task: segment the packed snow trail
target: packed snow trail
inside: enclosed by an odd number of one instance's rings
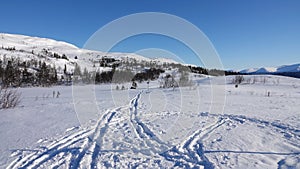
[[[97,158],[101,150],[102,141],[110,122],[117,112],[127,108],[128,107],[119,107],[113,110],[109,110],[103,114],[94,127],[81,130],[75,133],[70,134],[59,139],[53,143],[47,146],[42,149],[35,151],[33,153],[18,157],[17,159],[10,164],[7,168],[37,168],[44,165],[48,162],[53,160],[54,158],[61,159],[58,166],[65,164],[70,168],[77,168],[81,167],[82,163],[86,160],[91,162],[90,164],[91,168],[95,168]]]
[[[184,141],[180,144],[167,151],[162,153],[161,155],[166,158],[166,159],[175,163],[174,167],[195,168],[199,168],[203,167],[206,169],[210,169],[214,168],[213,164],[208,160],[204,153],[202,141],[203,138],[210,133],[211,133],[217,128],[224,124],[227,121],[221,117],[218,121],[211,125],[207,127],[200,130],[196,131]]]
[[[24,168],[58,168],[60,167],[73,169],[78,168],[99,168],[110,167],[133,168],[142,164],[145,164],[152,160],[155,167],[162,167],[169,164],[161,164],[161,161],[165,158],[158,154],[170,148],[172,146],[166,144],[157,137],[138,117],[138,103],[142,92],[139,92],[127,105],[106,111],[97,122],[94,126],[83,129],[79,128],[79,131],[71,133],[49,144],[29,153],[25,151],[19,154],[19,155],[7,168],[9,169]],[[108,149],[104,146],[109,142],[111,142],[121,146],[114,149]],[[110,136],[113,133],[119,133],[123,134],[125,137],[119,137],[119,142]],[[137,153],[147,159],[141,162],[141,159],[134,157]],[[123,152],[131,153],[130,157],[124,157]],[[118,131],[114,125],[126,128]],[[128,161],[121,165],[120,159],[121,158],[126,161]],[[133,128],[128,128],[126,124],[130,124]],[[124,133],[130,133],[125,136]],[[131,130],[134,135],[131,135]],[[126,140],[123,138],[130,138]]]
[[[114,110],[106,112],[97,123],[95,127],[91,129],[87,129],[71,134],[60,139],[54,143],[47,146],[43,149],[35,152],[24,157],[20,157],[8,166],[8,168],[37,168],[42,165],[48,161],[51,161],[54,157],[58,157],[60,154],[64,157],[69,157],[69,168],[78,168],[83,158],[85,157],[92,147],[95,147],[95,143],[97,140],[101,140],[107,128],[109,123],[115,114],[120,108]],[[64,161],[64,163],[68,161]]]
[[[132,99],[129,106],[130,108],[130,121],[132,125],[135,130],[136,135],[149,147],[151,152],[156,154],[160,153],[165,150],[169,149],[172,146],[166,144],[157,137],[141,120],[137,117],[138,113],[138,102],[140,98],[141,93],[139,93],[136,97]]]
[[[7,168],[9,169],[24,168],[68,168],[72,169],[81,168],[133,168],[137,167],[160,168],[174,168],[178,167],[191,168],[200,168],[211,169],[217,166],[206,156],[209,154],[222,152],[204,148],[205,141],[218,130],[233,122],[238,125],[246,123],[254,123],[255,125],[268,127],[272,130],[285,135],[291,143],[294,139],[300,139],[300,130],[286,124],[283,124],[277,121],[271,122],[259,119],[238,115],[200,113],[200,116],[206,117],[213,120],[201,128],[195,128],[192,134],[184,139],[181,143],[174,145],[168,144],[161,140],[157,132],[150,127],[140,118],[140,114],[143,113],[143,108],[138,106],[143,92],[139,92],[126,105],[108,110],[102,115],[93,127],[83,128],[75,128],[75,130],[67,131],[67,135],[45,146],[41,146],[39,149],[29,152],[22,152]],[[236,153],[233,151],[227,151],[231,153]],[[295,142],[295,146],[298,146]]]
[[[201,140],[206,134],[211,132],[216,128],[223,124],[223,120],[218,121],[214,124],[196,132],[179,145],[175,146],[164,143],[139,117],[138,107],[142,92],[139,92],[127,105],[106,111],[93,127],[85,128],[67,135],[57,140],[52,143],[30,153],[24,152],[7,167],[9,169],[24,168],[68,168],[72,169],[79,168],[108,168],[112,167],[123,168],[134,168],[138,166],[147,166],[150,162],[154,168],[170,168],[178,166],[182,167],[213,168],[213,166],[205,156]],[[121,134],[123,137],[112,138],[114,134]],[[109,148],[109,142],[118,146]],[[140,153],[139,157],[135,156]]]
[[[134,168],[138,167],[145,168],[174,168],[178,167],[191,168],[200,168],[211,169],[219,166],[210,155],[216,153],[228,153],[232,154],[251,153],[250,151],[236,151],[213,149],[207,149],[206,141],[209,141],[210,137],[215,135],[217,130],[224,131],[224,127],[228,126],[231,123],[242,126],[243,124],[248,123],[252,126],[263,127],[268,128],[277,133],[282,134],[286,137],[287,142],[296,147],[300,146],[296,143],[292,142],[300,139],[300,130],[287,124],[284,124],[277,121],[272,122],[240,115],[201,113],[199,117],[205,117],[211,120],[200,128],[195,128],[190,136],[186,137],[180,144],[171,145],[161,140],[156,130],[151,128],[151,125],[142,120],[143,107],[139,107],[141,98],[143,92],[138,92],[126,105],[108,110],[102,115],[93,127],[83,128],[77,128],[67,131],[67,135],[54,141],[48,145],[44,146],[42,142],[40,148],[29,152],[20,150],[16,159],[7,167],[8,169],[25,168],[87,168]],[[293,153],[279,153],[274,155],[299,155],[298,151]],[[285,161],[283,158],[280,165],[284,165]],[[260,152],[263,154],[269,152]]]

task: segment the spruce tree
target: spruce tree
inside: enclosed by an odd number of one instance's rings
[[[50,71],[45,62],[44,61],[39,69],[38,74],[38,76],[37,74],[38,80],[40,85],[45,86],[46,84],[46,86],[50,84],[49,81],[50,81],[49,74]]]

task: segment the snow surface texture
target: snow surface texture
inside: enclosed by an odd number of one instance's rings
[[[80,125],[73,106],[72,87],[32,88],[19,89],[22,94],[22,104],[14,109],[1,110],[0,129],[1,142],[0,147],[0,168],[159,168],[283,168],[300,168],[300,107],[299,103],[300,95],[300,83],[299,79],[275,76],[245,76],[245,78],[256,79],[255,83],[245,83],[236,88],[230,82],[233,77],[227,77],[226,92],[226,102],[224,112],[210,112],[211,102],[211,88],[210,79],[219,77],[204,77],[196,79],[197,86],[193,88],[163,89],[158,88],[159,82],[155,81],[151,82],[149,91],[146,84],[138,84],[138,90],[115,90],[116,85],[99,85],[89,88],[96,93],[96,101],[100,111],[94,114],[87,113],[86,125]],[[53,98],[52,91],[60,91],[60,98]],[[216,102],[214,106],[224,106]],[[85,102],[84,97],[78,102]],[[131,84],[125,84],[127,89]],[[270,98],[266,95],[270,91]],[[215,85],[225,85],[220,83]]]

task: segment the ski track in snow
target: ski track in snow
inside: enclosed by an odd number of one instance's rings
[[[103,142],[103,139],[107,129],[109,128],[109,124],[116,114],[121,111],[128,109],[130,114],[130,121],[139,139],[145,143],[147,149],[154,154],[159,152],[159,148],[163,147],[165,148],[168,146],[161,141],[160,141],[150,129],[142,122],[137,118],[137,111],[138,103],[141,93],[141,92],[131,100],[129,105],[111,110],[109,110],[103,114],[94,127],[81,130],[63,137],[57,140],[53,143],[41,149],[29,154],[21,155],[16,159],[7,167],[8,169],[23,168],[45,168],[57,168],[61,166],[65,166],[69,168],[98,168],[98,159],[102,152],[106,153],[106,150],[102,150],[101,146]],[[66,132],[70,132],[69,130]]]
[[[257,125],[259,127],[269,127],[277,132],[278,132],[284,135],[287,139],[293,137],[300,139],[300,129],[293,128],[293,127],[287,124],[280,123],[279,121],[274,121],[272,122],[255,118],[247,117],[243,115],[239,115],[223,114],[224,115],[216,114],[207,114],[214,117],[228,118],[227,119],[235,121],[241,124],[248,122],[249,123],[253,123]]]
[[[204,153],[202,141],[205,137],[211,133],[217,128],[224,124],[225,120],[220,118],[217,122],[207,127],[195,132],[194,134],[187,138],[187,139],[177,146],[175,146],[171,149],[161,154],[163,156],[167,159],[165,160],[171,161],[175,163],[174,167],[195,168],[199,168],[204,167],[205,169],[209,169],[214,168],[212,163],[207,159]]]
[[[95,161],[99,153],[101,148],[96,143],[98,140],[100,144],[102,140],[109,123],[117,112],[123,107],[119,107],[119,108],[112,110],[107,111],[100,119],[97,123],[95,127],[91,129],[87,129],[68,135],[49,145],[45,147],[45,150],[43,149],[30,154],[23,157],[18,158],[6,168],[37,168],[47,162],[53,160],[54,157],[58,157],[61,154],[63,154],[62,157],[58,158],[59,162],[57,165],[57,167],[68,161],[69,161],[68,168],[79,168],[82,161],[86,158],[91,158],[91,168],[95,168]],[[50,168],[56,168],[55,165]],[[92,157],[89,157],[91,153],[92,153]],[[79,146],[77,145],[79,142]]]
[[[135,130],[135,134],[137,135],[139,139],[143,140],[143,141],[149,148],[152,153],[156,154],[161,152],[162,150],[162,149],[166,149],[170,147],[171,146],[166,144],[162,141],[137,117],[138,111],[138,101],[140,97],[141,93],[139,93],[135,98],[131,100],[129,107],[130,113],[130,120],[131,124]],[[161,149],[157,149],[158,148],[159,148]]]
[[[7,167],[9,169],[24,168],[59,168],[63,166],[63,168],[89,168],[116,167],[116,163],[120,162],[117,156],[111,156],[114,164],[106,165],[98,167],[101,162],[101,156],[112,151],[102,148],[104,141],[105,135],[113,118],[115,118],[117,123],[123,122],[125,118],[120,116],[129,112],[129,122],[137,139],[143,143],[139,151],[135,150],[122,150],[125,151],[132,151],[133,153],[140,153],[147,156],[150,159],[155,156],[168,162],[171,163],[171,167],[198,168],[203,168],[210,169],[214,168],[214,164],[205,156],[205,153],[214,153],[214,151],[204,150],[203,141],[218,128],[224,124],[233,121],[239,124],[248,123],[254,123],[260,126],[269,127],[273,130],[284,134],[287,139],[294,137],[300,140],[300,130],[279,122],[277,121],[272,122],[240,115],[218,114],[203,113],[199,115],[202,116],[211,117],[216,119],[215,123],[209,125],[195,132],[182,142],[175,146],[169,145],[160,140],[150,128],[138,118],[138,105],[142,92],[140,92],[125,106],[106,111],[98,121],[94,127],[84,129],[76,128],[80,131],[76,131],[72,130],[66,132],[73,132],[38,150],[26,154],[24,152]],[[165,167],[160,162],[154,161],[160,167]],[[126,166],[129,168],[135,166]],[[120,117],[117,118],[117,113]]]
[[[111,110],[109,110],[103,114],[94,127],[80,130],[76,132],[63,137],[62,138],[47,146],[30,154],[21,155],[8,166],[7,169],[26,168],[58,168],[65,165],[68,168],[98,168],[99,157],[103,153],[109,152],[106,150],[102,150],[101,146],[103,142],[104,135],[105,135],[111,121],[118,112],[129,109],[130,121],[131,125],[135,134],[140,141],[144,143],[144,147],[138,152],[148,156],[158,156],[162,159],[173,162],[173,167],[180,166],[203,168],[203,166],[212,168],[213,166],[204,155],[203,146],[200,141],[202,137],[211,132],[216,128],[224,123],[224,121],[219,121],[215,124],[197,132],[190,137],[180,145],[175,147],[167,144],[160,140],[138,117],[138,103],[142,93],[141,91],[130,101],[129,105]],[[144,153],[146,149],[149,153]],[[171,153],[176,154],[178,155],[171,155]]]

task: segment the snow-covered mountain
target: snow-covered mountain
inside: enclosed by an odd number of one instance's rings
[[[101,58],[105,57],[112,58],[122,61],[126,62],[149,63],[159,64],[170,63],[181,64],[185,66],[189,66],[187,64],[183,64],[168,58],[148,58],[138,54],[132,53],[120,53],[116,52],[112,53],[108,53],[99,51],[94,51],[85,49],[81,49],[71,44],[64,42],[51,39],[21,35],[12,34],[0,33],[0,59],[2,60],[5,58],[17,58],[23,61],[37,60],[46,62],[46,64],[54,66],[58,69],[58,73],[62,73],[62,72],[66,64],[67,72],[72,72],[74,69],[76,63],[80,65],[82,69],[87,68],[87,70],[94,70],[95,65]],[[239,71],[241,73],[261,74],[265,74],[293,72],[300,72],[300,64],[294,64],[292,65],[286,65],[275,67],[252,68]],[[58,55],[58,58],[53,55]],[[97,68],[98,64],[96,64]],[[193,65],[191,66],[197,67]]]
[[[147,62],[158,64],[169,63],[180,63],[171,59],[163,58],[157,58],[151,59],[137,54],[131,53],[108,53],[104,52],[81,49],[71,44],[64,42],[45,38],[33,37],[21,35],[12,34],[0,33],[0,59],[13,57],[18,58],[22,61],[26,61],[34,59],[44,61],[48,64],[55,66],[58,68],[63,68],[66,64],[69,72],[74,69],[75,63],[77,63],[83,68],[92,69],[95,62],[105,56],[124,61]],[[54,57],[53,58],[54,54],[61,56],[65,56],[64,58],[58,57],[60,58]]]
[[[300,72],[300,64],[298,63],[299,64],[286,65],[275,67],[269,67],[255,68],[245,69],[238,72],[243,73],[260,74],[268,74],[279,73],[283,73]]]

